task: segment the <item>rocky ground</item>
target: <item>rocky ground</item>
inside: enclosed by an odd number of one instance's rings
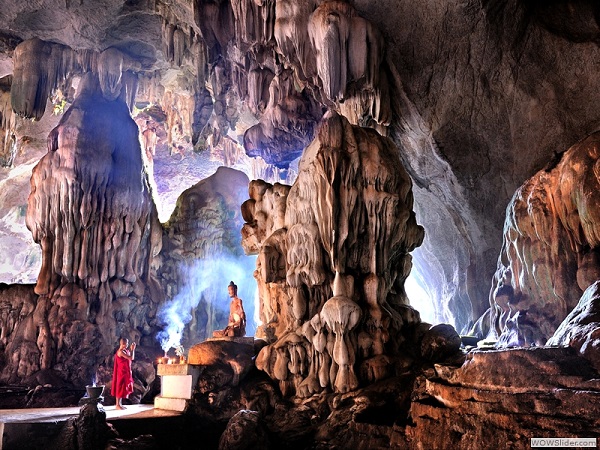
[[[83,449],[81,442],[93,442],[96,448],[126,449],[197,448],[199,435],[204,448],[224,449],[328,449],[351,448],[360,449],[393,448],[403,449],[452,448],[474,450],[500,448],[529,449],[531,437],[600,437],[600,374],[571,347],[518,348],[507,350],[466,350],[438,353],[435,363],[415,354],[414,363],[402,373],[344,394],[325,391],[307,398],[284,397],[278,387],[267,375],[254,367],[252,356],[263,346],[251,346],[221,341],[200,343],[190,351],[190,358],[200,364],[200,377],[184,415],[168,423],[171,432],[157,429],[151,422],[123,421],[108,427],[102,414],[87,407],[82,409],[80,416],[67,424],[51,442],[64,445],[67,436],[79,432],[81,440],[61,449]],[[37,399],[36,406],[52,403],[61,395],[59,388],[39,388],[32,392],[14,390],[12,399]],[[7,404],[8,392],[2,393],[3,406]],[[62,391],[63,403],[69,403],[67,399]]]

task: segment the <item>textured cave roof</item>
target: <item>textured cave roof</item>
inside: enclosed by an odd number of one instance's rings
[[[356,0],[351,3],[384,34],[387,45],[387,57],[392,83],[391,99],[394,113],[389,133],[401,150],[401,157],[414,181],[416,219],[426,228],[426,241],[415,254],[415,269],[433,296],[439,314],[438,321],[449,321],[461,328],[487,308],[490,282],[500,250],[505,209],[516,188],[559,153],[597,129],[600,122],[600,102],[598,65],[600,61],[600,6],[593,1],[522,1],[518,0],[471,2],[430,0],[421,2],[404,0]],[[35,37],[81,49],[103,50],[113,45],[140,61],[145,70],[167,68],[161,30],[166,21],[199,34],[192,1],[42,0],[23,2],[0,0],[0,78],[12,72],[12,51],[20,41]]]

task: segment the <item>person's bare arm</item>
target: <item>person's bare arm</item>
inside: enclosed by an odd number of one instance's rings
[[[134,343],[132,343],[130,347],[131,354],[130,355],[124,352],[123,350],[119,349],[119,354],[120,356],[129,360],[132,361],[135,359],[135,352],[136,344]]]

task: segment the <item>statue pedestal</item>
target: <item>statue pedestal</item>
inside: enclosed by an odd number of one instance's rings
[[[237,343],[241,344],[250,345],[252,345],[253,347],[255,339],[254,336],[236,337],[226,336],[222,336],[224,337],[214,337],[206,339],[206,341],[228,341]]]
[[[191,399],[193,389],[198,379],[199,373],[199,368],[193,365],[187,364],[158,364],[157,371],[158,375],[161,376],[161,394],[154,399],[154,408],[183,412],[185,408],[187,400]]]

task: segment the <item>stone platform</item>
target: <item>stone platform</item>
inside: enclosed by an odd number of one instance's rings
[[[199,375],[199,367],[189,364],[158,364],[157,369],[157,373],[161,378],[161,394],[154,399],[154,407],[159,409],[183,412],[185,408],[187,400],[191,399],[192,392]]]
[[[210,338],[191,347],[188,355],[187,364],[158,364],[157,373],[161,378],[161,394],[154,399],[155,408],[184,412],[188,400],[192,398],[193,391],[197,386],[200,373],[207,367],[229,370],[232,375],[232,381],[235,386],[243,374],[247,373],[250,367],[254,364],[252,359],[255,355],[255,347],[257,342],[254,337],[224,337]]]
[[[250,345],[254,345],[255,343],[255,339],[253,336],[239,337],[232,337],[227,336],[223,337],[216,337],[205,339],[209,342],[214,341],[225,341],[234,342],[239,344]]]
[[[5,409],[0,411],[0,449],[14,449],[37,448],[37,443],[50,440],[61,432],[67,421],[79,416],[80,407],[64,407],[60,408]],[[181,416],[180,412],[156,409],[151,405],[127,405],[125,410],[117,410],[114,405],[104,407],[107,422],[114,423],[128,421],[141,421],[151,424],[156,420],[175,418]]]

